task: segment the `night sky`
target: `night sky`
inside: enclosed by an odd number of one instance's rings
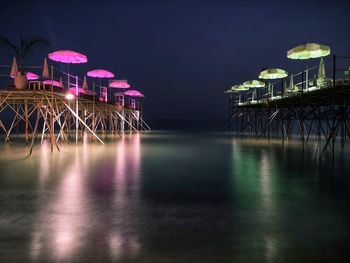
[[[301,43],[314,42],[329,45],[335,54],[350,55],[350,4],[345,2],[329,1],[330,2],[290,1],[286,2],[246,1],[239,3],[223,1],[60,1],[1,1],[0,18],[0,33],[14,41],[21,35],[46,37],[51,43],[51,47],[44,50],[38,50],[29,57],[28,64],[41,65],[43,57],[49,52],[59,49],[70,49],[86,54],[89,59],[88,64],[71,66],[71,74],[81,74],[93,68],[105,68],[115,73],[117,78],[126,78],[133,88],[140,90],[146,95],[145,104],[145,118],[149,120],[160,119],[191,119],[224,120],[227,109],[227,98],[222,91],[248,79],[254,79],[262,67],[281,67],[290,72],[299,70],[303,62],[287,60],[286,51]],[[11,64],[12,54],[1,48],[0,53],[0,64]]]

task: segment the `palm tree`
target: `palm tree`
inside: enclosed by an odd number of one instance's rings
[[[26,38],[20,37],[19,42],[19,44],[16,44],[11,41],[7,38],[2,35],[0,35],[0,45],[1,47],[5,47],[9,49],[14,52],[17,58],[21,74],[24,75],[25,73],[24,63],[26,58],[29,53],[33,51],[34,47],[46,47],[50,45],[50,44],[46,39],[38,37]]]

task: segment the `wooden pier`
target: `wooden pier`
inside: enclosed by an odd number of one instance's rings
[[[4,137],[4,142],[12,143],[14,136],[24,132],[26,144],[30,144],[30,154],[37,138],[41,140],[48,138],[51,144],[51,151],[55,148],[59,149],[59,142],[71,143],[73,142],[78,143],[82,138],[83,132],[88,132],[97,140],[103,144],[103,140],[98,134],[113,134],[120,137],[126,132],[135,132],[137,133],[150,130],[150,128],[143,119],[142,106],[142,102],[132,105],[120,105],[114,102],[101,102],[98,96],[81,94],[68,98],[64,89],[55,88],[51,85],[42,85],[36,86],[37,83],[29,83],[27,90],[17,90],[14,88],[0,91],[0,130]]]
[[[321,158],[328,148],[333,154],[338,140],[342,149],[350,136],[350,78],[346,77],[340,76],[339,72],[343,73],[347,68],[337,68],[335,62],[336,58],[334,55],[333,60],[333,70],[331,79],[324,78],[321,86],[315,80],[305,79],[305,71],[300,72],[301,81],[296,85],[298,92],[288,92],[288,87],[285,80],[273,83],[281,89],[273,97],[269,92],[261,95],[254,99],[254,97],[242,99],[242,93],[231,93],[229,100],[229,109],[228,118],[219,128],[219,130],[231,132],[239,136],[249,136],[258,139],[264,138],[269,141],[272,138],[280,138],[283,145],[292,139],[296,139],[300,141],[304,147],[307,142],[311,139],[316,139],[321,146]]]

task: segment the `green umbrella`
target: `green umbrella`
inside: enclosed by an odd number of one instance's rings
[[[236,85],[232,87],[231,90],[238,91],[244,91],[249,90],[249,87],[247,87],[243,85]]]
[[[259,77],[261,79],[278,79],[283,78],[288,76],[288,74],[285,70],[277,68],[270,68],[272,69],[267,69],[260,72]]]
[[[252,101],[254,101],[254,97],[256,97],[256,88],[260,88],[265,86],[265,83],[261,81],[257,80],[248,80],[250,81],[246,81],[243,83],[243,87],[244,86],[248,88],[252,88],[255,90],[252,93]]]
[[[329,46],[324,45],[315,43],[306,43],[308,44],[303,44],[296,47],[292,49],[287,51],[287,57],[291,59],[295,59],[306,60],[311,58],[315,58],[324,57],[330,54],[331,51]],[[308,87],[308,77],[309,71],[307,65],[306,76],[306,90]]]
[[[279,79],[284,78],[288,76],[288,72],[282,69],[276,68],[270,68],[272,69],[267,69],[260,72],[259,77],[261,79]],[[271,95],[272,98],[273,96],[273,86],[272,86],[270,87],[269,88],[269,92]]]
[[[265,86],[265,83],[261,81],[257,80],[248,80],[250,81],[246,81],[242,84],[246,87],[251,88],[260,88]]]
[[[227,90],[223,92],[226,94],[228,94],[232,93],[237,92],[237,91],[230,89]]]
[[[298,45],[298,46],[292,49],[287,51],[287,57],[291,59],[299,59],[303,60],[306,59],[324,57],[330,54],[330,47],[328,46],[315,43],[308,43],[306,44]]]

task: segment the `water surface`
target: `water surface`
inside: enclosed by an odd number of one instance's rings
[[[111,141],[104,146],[99,144],[63,145],[60,152],[51,153],[47,144],[37,147],[31,157],[25,158],[28,149],[22,146],[0,145],[0,262],[339,262],[341,258],[349,256],[350,232],[350,158],[348,152],[336,152],[336,159],[333,164],[328,157],[319,160],[316,146],[311,144],[303,152],[298,144],[288,144],[283,148],[279,142],[268,143],[237,139],[221,134],[210,133],[170,132],[126,135],[124,139]]]

